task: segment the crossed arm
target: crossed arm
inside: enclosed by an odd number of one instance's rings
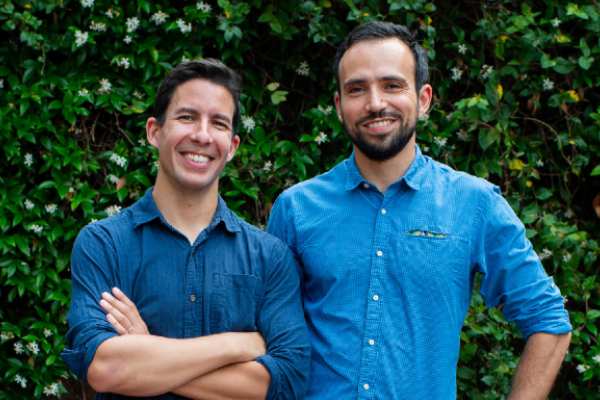
[[[147,328],[136,307],[121,291],[115,288],[112,294],[104,293],[100,304],[107,314],[107,319],[120,335],[107,340],[100,345],[88,370],[88,380],[94,389],[100,392],[110,392],[135,396],[147,396],[171,392],[194,399],[218,399],[225,398],[264,399],[268,389],[270,378],[269,372],[260,364],[252,360],[265,353],[265,344],[260,334],[253,332],[231,332],[190,339],[173,339],[150,335]]]

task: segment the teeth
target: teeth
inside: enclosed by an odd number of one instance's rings
[[[194,162],[199,163],[205,163],[209,161],[209,158],[205,156],[198,154],[192,153],[188,153],[184,156],[188,159]]]
[[[375,128],[382,127],[390,125],[393,121],[388,119],[384,120],[382,120],[370,122],[365,125],[370,128]]]

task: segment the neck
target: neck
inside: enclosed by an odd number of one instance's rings
[[[367,158],[360,150],[354,147],[356,163],[363,177],[367,180],[375,185],[381,193],[384,193],[391,184],[397,181],[403,176],[410,166],[415,157],[415,139],[414,136],[406,145],[403,150],[390,159],[383,161],[378,161]]]
[[[200,190],[193,190],[177,187],[171,184],[167,178],[159,172],[153,192],[153,197],[156,204],[163,216],[172,226],[185,235],[189,242],[193,244],[196,238],[202,230],[206,228],[211,222],[217,207],[218,199],[218,180],[207,188]]]

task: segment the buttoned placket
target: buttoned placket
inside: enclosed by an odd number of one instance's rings
[[[202,323],[203,295],[200,291],[203,290],[202,273],[203,266],[201,264],[202,258],[197,255],[202,249],[202,244],[206,241],[207,235],[205,229],[199,236],[193,245],[189,246],[185,275],[185,284],[184,301],[185,305],[184,310],[184,338],[201,336]]]

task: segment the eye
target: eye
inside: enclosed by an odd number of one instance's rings
[[[387,84],[386,82],[385,88],[388,90],[398,90],[403,88],[403,85],[399,84],[401,83],[393,82],[388,82]]]
[[[193,121],[193,119],[192,115],[188,114],[182,114],[177,117],[177,120],[184,121]]]
[[[352,95],[358,95],[364,92],[364,88],[359,86],[352,86],[346,89],[347,94]]]
[[[213,122],[213,123],[216,128],[220,130],[226,131],[230,130],[229,124],[224,121],[218,120],[217,120]]]

